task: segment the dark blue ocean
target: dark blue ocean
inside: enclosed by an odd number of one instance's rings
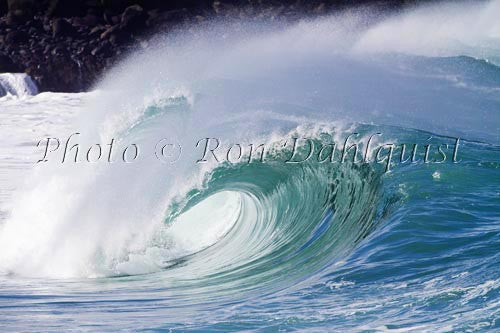
[[[154,38],[156,50],[133,54],[108,73],[91,92],[80,94],[38,93],[30,78],[19,74],[0,74],[0,250],[0,332],[500,332],[500,26],[498,20],[500,1],[431,5],[393,14],[354,11],[294,24],[259,25],[254,22],[219,22]]]

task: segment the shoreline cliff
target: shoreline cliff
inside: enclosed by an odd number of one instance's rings
[[[48,91],[59,92],[80,92],[88,90],[97,79],[125,55],[136,50],[149,48],[148,39],[157,32],[167,32],[179,27],[198,24],[213,19],[233,18],[263,22],[283,21],[292,22],[304,17],[313,17],[334,13],[353,6],[374,6],[379,10],[396,10],[417,2],[400,0],[357,1],[339,0],[270,0],[238,0],[212,1],[180,0],[174,1],[142,0],[0,0],[0,73],[25,73],[31,76],[36,83],[40,92]]]

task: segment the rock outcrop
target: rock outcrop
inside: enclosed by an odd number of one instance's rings
[[[398,7],[410,1],[382,0],[378,1],[354,0],[227,0],[223,1],[197,0],[0,0],[0,72],[24,72],[33,77],[42,91],[78,92],[87,90],[105,70],[114,64],[124,54],[137,49],[150,47],[144,41],[153,33],[160,30],[166,31],[180,24],[193,24],[214,17],[229,17],[264,20],[295,20],[305,15],[322,15],[353,4],[375,3],[384,8]]]

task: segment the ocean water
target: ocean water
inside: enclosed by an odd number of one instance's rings
[[[39,93],[28,76],[0,75],[0,127],[0,327],[2,332],[118,332],[284,332],[500,332],[500,27],[498,17],[500,1],[420,6],[390,16],[363,9],[289,25],[262,26],[253,22],[212,22],[202,29],[192,29],[154,38],[152,51],[131,55],[106,75],[89,94]]]

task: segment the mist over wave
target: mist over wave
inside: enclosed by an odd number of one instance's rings
[[[499,281],[498,258],[498,182],[500,130],[500,84],[499,51],[500,25],[495,15],[500,9],[500,1],[475,3],[447,3],[408,10],[391,16],[363,10],[287,25],[264,26],[247,22],[212,22],[202,27],[153,38],[157,50],[131,55],[113,70],[85,98],[85,105],[60,133],[51,128],[47,136],[65,138],[72,133],[82,133],[72,139],[83,148],[98,143],[105,147],[114,137],[120,147],[134,143],[142,147],[141,158],[133,163],[60,163],[59,157],[37,165],[10,201],[11,208],[0,229],[0,272],[11,277],[65,279],[69,281],[113,281],[134,295],[150,300],[153,292],[164,309],[171,310],[164,320],[179,324],[190,306],[201,312],[193,316],[192,329],[220,329],[226,322],[241,330],[240,323],[269,319],[271,329],[282,326],[309,329],[324,327],[430,330],[436,328],[497,327]],[[429,137],[451,143],[454,137],[462,138],[461,163],[437,165],[409,164],[384,175],[371,164],[267,163],[196,163],[203,151],[196,143],[203,138],[220,138],[222,147],[266,143],[279,147],[268,154],[279,157],[288,151],[281,144],[293,137],[310,137],[316,142],[339,142],[352,133],[360,133],[361,140],[377,132],[383,133],[378,142],[429,144]],[[161,163],[155,158],[154,145],[164,137],[186,149],[176,163]],[[370,321],[370,316],[380,316],[386,312],[398,325]],[[241,317],[220,310],[232,303]],[[432,311],[433,323],[426,320]],[[0,103],[14,103],[4,98]]]

